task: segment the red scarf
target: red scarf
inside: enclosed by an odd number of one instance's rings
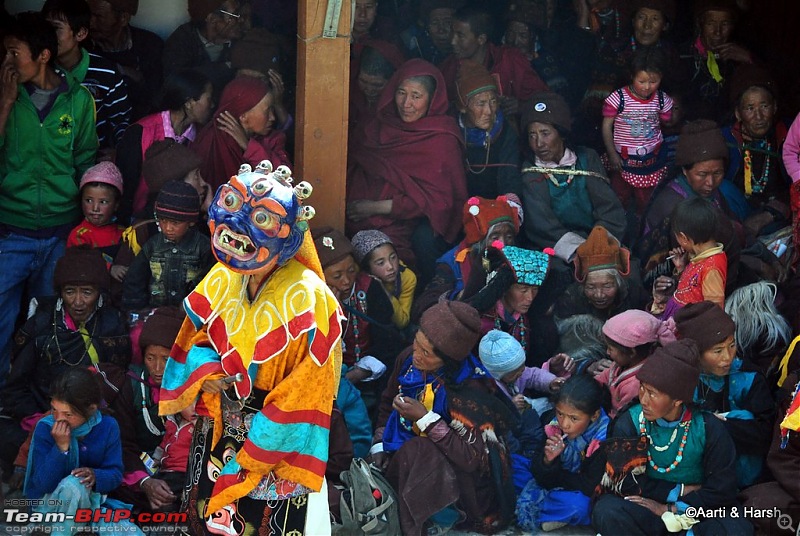
[[[410,246],[410,236],[418,218],[428,218],[435,233],[452,243],[456,238],[461,226],[461,211],[467,197],[463,160],[463,143],[455,120],[447,114],[448,104],[444,79],[437,68],[422,59],[412,59],[401,66],[388,83],[378,102],[376,117],[367,124],[354,143],[348,174],[348,201],[367,199],[374,200],[394,200],[393,214],[388,216],[373,216],[359,222],[348,221],[348,231],[352,233],[362,229],[380,229],[392,238],[398,250]],[[433,76],[437,83],[426,116],[411,123],[404,123],[398,115],[394,99],[396,89],[405,79],[423,75]]]

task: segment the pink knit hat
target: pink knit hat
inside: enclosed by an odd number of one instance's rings
[[[95,182],[109,185],[117,189],[122,196],[123,190],[123,178],[119,169],[114,163],[107,161],[103,161],[87,169],[80,181],[79,188],[82,189],[86,184]]]
[[[612,317],[605,323],[602,329],[604,335],[615,342],[626,348],[632,348],[657,341],[662,345],[676,340],[674,322],[670,321],[662,321],[656,318],[651,314],[641,310],[628,310]]]

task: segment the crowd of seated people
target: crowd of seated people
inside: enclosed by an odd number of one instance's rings
[[[341,523],[340,504],[351,492],[337,474],[355,458],[365,458],[394,488],[402,534],[442,534],[452,529],[492,534],[512,526],[532,532],[585,524],[602,534],[790,534],[782,514],[800,524],[800,399],[797,386],[800,373],[800,116],[793,121],[790,100],[747,23],[757,3],[732,0],[510,0],[492,3],[466,0],[354,1],[350,63],[346,190],[339,228],[311,226],[320,268],[341,312],[341,369],[330,432],[328,490],[332,523]],[[0,309],[0,474],[11,493],[62,501],[55,512],[91,506],[145,512],[187,510],[192,487],[190,448],[202,436],[193,404],[177,415],[158,414],[164,368],[186,315],[182,305],[216,263],[207,218],[216,193],[243,164],[292,167],[296,46],[285,26],[297,20],[296,3],[264,0],[188,0],[188,19],[165,40],[131,24],[138,0],[47,0],[40,11],[0,16],[4,60],[0,69]]]

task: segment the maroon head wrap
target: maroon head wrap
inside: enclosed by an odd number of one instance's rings
[[[226,183],[232,175],[236,173],[240,166],[244,161],[243,151],[234,138],[220,129],[217,120],[223,112],[227,111],[236,119],[259,103],[270,90],[266,82],[258,78],[246,76],[236,78],[226,85],[222,93],[218,107],[212,120],[202,128],[192,146],[195,151],[204,161],[201,171],[203,178],[215,189],[222,184]],[[273,161],[274,167],[278,165]]]
[[[359,222],[348,221],[348,231],[352,234],[363,229],[379,229],[391,238],[404,260],[413,261],[410,251],[410,234],[420,218],[429,219],[434,232],[450,242],[454,241],[460,230],[461,209],[466,201],[466,182],[462,158],[463,143],[455,120],[446,114],[449,106],[444,78],[436,67],[422,59],[413,59],[406,62],[394,73],[378,101],[376,117],[366,125],[352,151],[348,187],[348,201],[361,200],[393,200],[392,214],[385,216],[373,216]],[[431,97],[427,115],[411,123],[404,123],[398,114],[394,98],[397,87],[406,79],[425,75],[432,76],[437,84]]]

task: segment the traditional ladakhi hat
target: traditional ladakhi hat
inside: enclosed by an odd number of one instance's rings
[[[698,162],[718,159],[729,160],[729,151],[724,138],[718,126],[714,121],[702,119],[687,123],[682,128],[676,146],[675,164],[679,166],[689,166]]]
[[[500,379],[507,374],[514,371],[525,364],[525,352],[520,343],[511,335],[500,330],[493,329],[486,334],[480,341],[479,346],[479,358],[491,375],[496,379]]]
[[[595,226],[585,242],[578,246],[574,260],[575,268],[575,277],[581,283],[590,272],[605,269],[615,269],[622,275],[627,275],[630,270],[630,251],[620,245],[619,241],[609,234],[603,226]]]
[[[365,257],[376,248],[385,244],[394,244],[389,236],[378,230],[363,230],[356,233],[353,237],[351,243],[352,243],[355,259],[357,263],[361,264]]]
[[[330,227],[324,227],[312,231],[313,240],[317,251],[321,266],[324,269],[341,261],[349,255],[354,255],[353,247],[349,239],[341,232]]]
[[[156,345],[168,348],[172,348],[185,317],[183,311],[175,307],[165,306],[156,309],[150,316],[145,319],[139,339],[139,345],[143,352],[149,346]]]
[[[198,219],[200,211],[200,199],[196,189],[189,184],[181,181],[170,181],[165,184],[157,196],[155,206],[155,211],[158,217],[168,219],[179,221],[188,221],[192,222]]]
[[[641,345],[658,341],[663,345],[676,340],[672,323],[668,321],[662,321],[646,311],[632,309],[614,316],[605,322],[602,329],[604,335],[615,342],[626,348],[634,348]]]
[[[497,92],[498,88],[496,80],[483,65],[477,62],[469,60],[463,60],[460,62],[456,81],[456,87],[460,108],[466,108],[470,98],[485,91],[493,91]]]
[[[510,223],[516,232],[519,232],[521,218],[520,216],[521,207],[515,194],[499,196],[493,200],[480,197],[472,197],[468,199],[463,211],[462,220],[466,236],[466,243],[470,245],[478,243],[485,238],[493,226],[502,223]],[[515,208],[514,203],[520,209]],[[516,203],[512,198],[516,198]]]
[[[689,304],[677,311],[674,317],[678,339],[691,339],[696,342],[701,353],[722,342],[735,334],[735,323],[731,318],[722,308],[710,301]]]
[[[54,287],[57,291],[66,284],[75,284],[94,285],[105,291],[110,288],[110,278],[105,261],[100,250],[87,247],[71,247],[66,249],[65,254],[56,263],[53,279]]]
[[[541,92],[533,95],[522,111],[522,116],[521,127],[526,129],[531,123],[536,122],[551,124],[559,127],[566,132],[571,132],[572,120],[569,106],[563,98],[559,94],[551,92]]]
[[[466,303],[454,301],[444,301],[438,303],[424,312],[420,320],[420,329],[432,344],[435,349],[456,361],[462,361],[466,359],[480,339],[481,323],[478,311]]]
[[[153,143],[146,151],[142,167],[142,175],[150,192],[159,192],[164,184],[170,181],[182,181],[188,173],[200,167],[203,161],[195,152],[171,138],[167,138]]]
[[[99,183],[106,184],[113,187],[119,191],[121,196],[123,192],[123,178],[119,169],[113,162],[103,161],[87,169],[80,181],[79,188],[82,189],[86,184],[95,183]]]
[[[655,350],[653,354],[645,360],[636,376],[640,382],[647,383],[676,400],[680,400],[686,403],[692,402],[694,394],[700,375],[700,371],[698,366],[699,354],[697,345],[692,339],[685,339],[670,343]]]
[[[550,256],[545,253],[538,251],[525,249],[513,246],[504,246],[501,250],[508,261],[514,272],[517,283],[535,286],[541,286],[547,274]]]

